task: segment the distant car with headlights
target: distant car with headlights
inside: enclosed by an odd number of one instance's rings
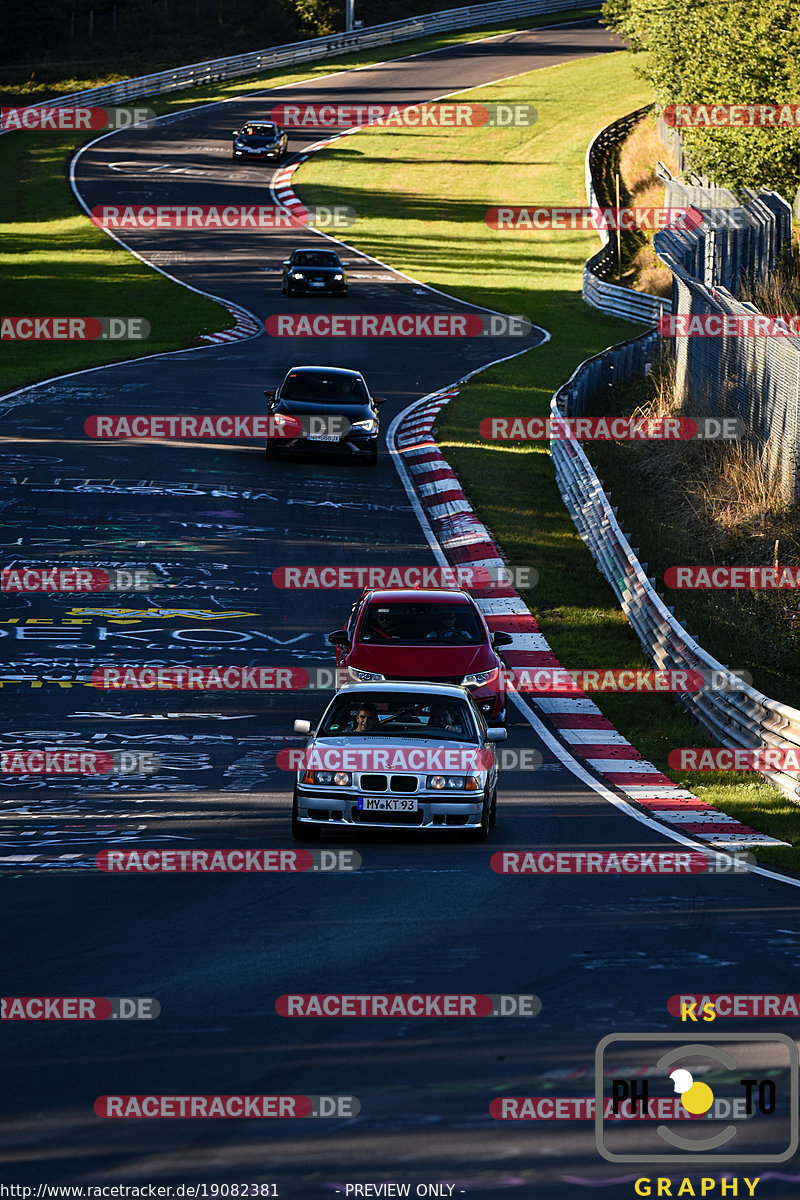
[[[264,391],[269,401],[268,414],[277,427],[284,423],[291,432],[301,421],[308,431],[287,437],[269,437],[266,442],[266,457],[275,458],[282,454],[327,452],[341,455],[373,465],[377,463],[380,424],[377,407],[384,403],[383,398],[371,396],[363,375],[358,371],[335,367],[307,365],[291,368],[276,391]],[[342,432],[328,432],[338,424]]]
[[[264,122],[253,121],[243,125],[240,130],[232,131],[232,157],[260,161],[281,161],[286,155],[288,143],[288,134],[273,122],[263,121]]]
[[[346,685],[333,697],[314,732],[308,720],[295,720],[294,731],[309,737],[296,773],[292,811],[292,833],[296,840],[315,839],[322,831],[361,828],[428,831],[438,834],[460,831],[485,841],[496,815],[498,769],[493,744],[507,737],[505,728],[489,728],[469,692],[461,687],[406,683],[382,683],[370,685]]]
[[[347,279],[343,264],[336,253],[328,250],[306,249],[296,249],[282,265],[282,291],[284,295],[290,296],[298,294],[346,295],[348,290]]]
[[[495,651],[514,640],[508,633],[490,630],[474,599],[461,589],[387,589],[366,589],[353,606],[346,626],[327,635],[329,643],[336,647],[337,668],[354,682],[374,683],[383,681],[418,680],[466,687],[488,722],[499,725],[505,720],[506,698],[503,661]]]

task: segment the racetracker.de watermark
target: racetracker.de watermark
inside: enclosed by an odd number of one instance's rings
[[[763,102],[754,104],[716,103],[670,104],[663,108],[663,121],[669,126],[676,128],[759,128],[763,129],[800,128],[800,103]]]
[[[68,317],[58,316],[17,317],[5,316],[0,319],[0,340],[35,341],[90,340],[144,340],[150,336],[151,326],[146,319],[138,317]]]
[[[534,327],[525,317],[494,314],[436,313],[423,313],[341,314],[273,314],[266,319],[265,330],[272,337],[396,337],[400,338],[433,337],[449,338],[458,337],[472,338],[483,337],[525,337],[532,334]]]
[[[153,571],[142,568],[53,567],[38,566],[34,567],[4,567],[0,573],[0,591],[16,593],[107,592],[147,592],[157,587],[160,581]]]
[[[368,125],[381,125],[387,127],[420,128],[530,127],[538,120],[538,114],[534,105],[521,103],[469,103],[463,102],[415,104],[404,106],[373,101],[339,104],[296,104],[286,103],[274,106],[269,118],[280,126],[292,128],[345,128]]]
[[[538,996],[531,994],[436,994],[285,994],[278,997],[275,1003],[275,1012],[284,1017],[479,1017],[533,1017],[541,1013],[542,1005]]]
[[[733,853],[685,851],[637,851],[623,850],[601,851],[568,850],[556,851],[528,851],[498,851],[491,856],[490,867],[495,873],[516,875],[631,874],[731,874],[749,872],[756,864],[755,857],[749,853]]]
[[[155,119],[155,110],[147,107],[90,107],[33,105],[28,107],[4,108],[0,109],[0,128],[3,132],[15,130],[44,131],[121,129]]]
[[[479,434],[484,440],[501,441],[558,441],[563,440],[586,441],[677,441],[700,440],[736,440],[746,432],[746,424],[739,418],[680,417],[670,418],[611,417],[492,417],[484,417],[479,424]]]
[[[669,996],[667,1007],[670,1014],[685,1021],[709,1020],[719,1018],[783,1018],[800,1016],[800,994],[739,994],[724,993],[702,995],[694,994]],[[713,1019],[707,1009],[709,1004],[713,1010]]]
[[[698,209],[690,207],[674,208],[638,207],[632,208],[534,205],[528,206],[497,206],[486,211],[484,221],[489,228],[501,232],[533,232],[547,230],[588,230],[606,232],[667,229],[678,230],[696,229],[702,222],[704,216]]]
[[[134,998],[66,997],[2,997],[0,1001],[0,1019],[9,1020],[90,1020],[101,1021],[114,1019],[127,1020],[152,1020],[159,1016],[161,1009],[159,1001],[152,998],[138,997]]]
[[[143,774],[148,775],[157,773],[160,769],[160,756],[155,752],[122,750],[110,751],[100,751],[85,749],[62,750],[57,748],[33,749],[14,748],[0,752],[0,774],[25,776],[36,775],[68,775],[97,776]]]
[[[98,870],[109,873],[149,874],[158,873],[345,873],[360,869],[362,858],[356,851],[347,849],[323,850],[308,850],[252,849],[248,850],[214,849],[138,849],[134,850],[102,850],[94,857]]]
[[[96,1116],[107,1118],[174,1118],[178,1119],[237,1118],[349,1118],[357,1116],[360,1110],[360,1101],[354,1096],[342,1095],[107,1095],[99,1097],[93,1105]]]
[[[383,746],[334,746],[318,744],[303,749],[283,748],[276,754],[276,765],[282,771],[342,775],[381,772],[411,772],[431,775],[428,786],[448,790],[446,775],[466,775],[489,770],[494,762],[492,752],[480,747],[434,746],[410,748]],[[321,782],[345,783],[345,780],[327,779]],[[442,783],[431,782],[438,778]]]
[[[668,756],[669,768],[680,771],[742,771],[767,773],[774,772],[800,773],[800,747],[794,746],[772,747],[763,746],[755,748],[704,748],[694,747],[673,749]]]
[[[593,668],[569,670],[562,667],[508,669],[504,676],[507,689],[522,693],[539,693],[547,695],[575,695],[584,692],[615,692],[680,693],[699,692],[707,686],[707,677],[703,672],[692,670],[665,670],[628,668],[610,669]]]
[[[696,314],[661,314],[657,324],[659,334],[666,337],[724,337],[747,338],[759,337],[782,338],[800,338],[800,315],[777,315],[751,314],[700,313]]]
[[[98,227],[107,231],[144,230],[164,229],[171,230],[236,230],[289,229],[308,226],[316,228],[341,228],[354,224],[357,218],[355,211],[348,206],[297,206],[290,208],[279,205],[212,205],[144,204],[140,205],[107,205],[97,206],[91,210],[90,219]]]
[[[800,567],[756,566],[742,567],[710,566],[672,566],[665,571],[664,582],[666,586],[674,589],[697,590],[732,590],[749,589],[760,590],[795,589],[800,588]]]
[[[118,415],[100,414],[88,417],[84,422],[84,432],[90,438],[127,439],[184,439],[195,438],[227,439],[255,439],[344,438],[352,425],[346,417],[339,415],[318,415],[297,417],[280,414],[239,415],[219,414],[205,416],[187,415],[122,414]]]
[[[309,673],[304,669],[249,666],[166,667],[104,666],[92,670],[91,685],[99,690],[166,691],[182,690],[197,691],[261,691],[306,690],[312,685]]]
[[[434,588],[454,589],[531,588],[538,582],[538,571],[529,567],[512,567],[502,564],[487,566],[467,562],[451,566],[352,566],[348,567],[318,566],[287,566],[275,568],[270,577],[274,587],[284,590],[335,590],[401,588],[409,589]]]
[[[596,1102],[594,1097],[544,1096],[515,1097],[496,1097],[490,1102],[489,1113],[495,1120],[578,1121],[595,1120]],[[638,1102],[625,1101],[619,1104],[609,1097],[604,1104],[604,1118],[610,1120],[645,1121],[660,1120],[696,1119],[681,1106],[680,1097],[650,1098],[646,1106]]]

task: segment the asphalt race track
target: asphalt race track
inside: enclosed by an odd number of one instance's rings
[[[355,592],[288,592],[272,585],[271,571],[285,565],[433,564],[431,551],[387,449],[375,469],[325,459],[268,463],[259,442],[89,440],[82,423],[97,413],[262,414],[264,393],[294,364],[321,360],[315,341],[264,336],[85,371],[0,399],[4,421],[3,562],[140,566],[168,582],[148,594],[4,596],[0,669],[7,714],[1,745],[155,751],[162,771],[107,781],[0,777],[3,993],[16,996],[155,997],[162,1008],[157,1021],[2,1024],[2,1180],[18,1184],[277,1184],[280,1196],[309,1200],[371,1182],[448,1185],[438,1194],[523,1197],[630,1196],[637,1175],[690,1175],[692,1166],[641,1167],[607,1162],[596,1151],[592,1121],[495,1121],[488,1110],[495,1096],[593,1096],[595,1046],[609,1032],[670,1033],[680,1042],[701,1039],[666,1010],[673,993],[792,993],[800,958],[796,886],[762,875],[505,877],[489,869],[493,852],[522,849],[678,850],[682,846],[629,818],[569,772],[519,709],[511,709],[508,746],[541,750],[542,769],[501,776],[498,820],[488,845],[382,836],[322,840],[322,849],[355,849],[363,864],[352,873],[108,876],[96,871],[95,854],[109,848],[294,848],[289,827],[291,777],[275,763],[279,747],[300,745],[292,720],[321,714],[328,692],[103,693],[88,681],[101,664],[333,667],[325,633],[342,625]],[[503,37],[176,114],[154,125],[97,139],[74,163],[75,188],[84,204],[265,204],[270,170],[230,160],[230,129],[278,101],[421,101],[618,46],[600,26],[582,25]],[[323,244],[317,232],[290,232],[135,232],[124,239],[144,260],[168,262],[170,275],[265,318],[279,312],[475,312],[348,248],[352,286],[346,300],[282,299],[279,264],[297,246]],[[518,338],[444,339],[327,339],[324,360],[362,370],[374,394],[385,397],[382,428],[413,401],[521,349]],[[288,1019],[275,1012],[282,993],[536,993],[543,1009],[535,1018]],[[356,1095],[361,1113],[319,1120],[105,1120],[92,1110],[97,1097],[108,1095]],[[761,1170],[760,1197],[795,1196],[800,1170],[791,1163]],[[709,1032],[765,1032],[800,1035],[796,1019],[716,1021]],[[293,132],[289,151],[300,155],[321,133]],[[758,1174],[720,1160],[701,1174]],[[648,1145],[643,1124],[627,1131],[629,1149]],[[737,1134],[754,1151],[758,1134]]]

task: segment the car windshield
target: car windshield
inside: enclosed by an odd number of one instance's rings
[[[271,124],[265,125],[248,125],[243,128],[242,133],[245,136],[252,136],[268,138],[274,138],[276,135],[276,126]]]
[[[338,267],[341,265],[339,259],[333,252],[315,251],[301,251],[294,254],[292,260],[293,265],[298,266],[329,267]]]
[[[397,602],[389,604],[375,603],[370,605],[361,622],[360,641],[374,644],[479,645],[485,641],[485,636],[475,613],[468,604],[430,604]]]
[[[358,696],[340,696],[335,700],[316,733],[318,737],[340,736],[344,734],[385,737],[432,736],[437,740],[476,741],[476,732],[467,701],[458,697],[432,697],[418,694],[393,692],[389,695],[377,693],[363,693]]]
[[[281,389],[281,395],[283,399],[314,402],[315,401],[343,404],[364,405],[369,401],[362,379],[352,375],[324,374],[292,372],[287,377]]]

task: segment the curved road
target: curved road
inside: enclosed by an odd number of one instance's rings
[[[102,784],[0,779],[4,995],[154,996],[162,1006],[156,1022],[3,1025],[2,1154],[12,1183],[276,1183],[283,1197],[322,1197],[359,1183],[437,1184],[464,1195],[576,1196],[603,1184],[623,1195],[638,1174],[690,1174],[692,1167],[635,1167],[606,1163],[594,1148],[592,1122],[500,1123],[488,1114],[494,1096],[591,1095],[596,1042],[611,1031],[664,1031],[689,1037],[665,1006],[671,993],[791,992],[800,951],[796,888],[757,876],[505,878],[489,870],[490,853],[504,849],[679,849],[675,844],[621,814],[557,762],[521,712],[512,710],[509,745],[542,750],[542,770],[502,776],[498,824],[489,847],[376,837],[352,842],[364,863],[353,875],[99,877],[92,856],[112,846],[290,847],[288,778],[275,765],[276,747],[292,743],[292,719],[320,712],[326,697],[309,694],[106,694],[87,684],[92,668],[105,663],[331,666],[325,632],[340,625],[354,594],[283,592],[268,581],[278,565],[430,564],[430,550],[388,453],[374,471],[328,462],[266,463],[260,444],[201,442],[90,442],[82,425],[90,413],[255,413],[288,366],[320,356],[311,341],[261,338],[83,372],[3,398],[5,455],[12,479],[3,496],[6,562],[134,565],[150,568],[169,583],[146,596],[7,597],[0,639],[5,698],[15,706],[2,743],[155,750],[164,762],[159,775]],[[256,110],[284,99],[416,101],[617,47],[605,30],[585,24],[497,38],[233,101],[176,114],[150,128],[99,139],[74,164],[82,203],[252,203],[265,197],[265,172],[230,160],[228,131]],[[144,259],[180,258],[170,273],[265,318],[286,310],[277,269],[291,247],[320,241],[311,230],[294,233],[139,233],[125,238]],[[326,360],[363,369],[374,393],[387,397],[382,427],[412,401],[520,348],[518,340],[430,341],[409,347],[386,340],[329,341]],[[277,1093],[358,1095],[361,1114],[327,1121],[102,1121],[91,1108],[100,1094]],[[288,1020],[274,1013],[279,993],[419,992],[537,993],[544,1007],[536,1019]],[[354,287],[336,312],[472,311],[348,250]],[[737,1021],[723,1030],[797,1032],[797,1022]],[[292,137],[293,154],[320,137],[311,131]],[[792,1183],[772,1181],[768,1197],[791,1195]],[[291,308],[327,312],[329,303],[307,300]],[[628,1144],[647,1146],[640,1126]]]

